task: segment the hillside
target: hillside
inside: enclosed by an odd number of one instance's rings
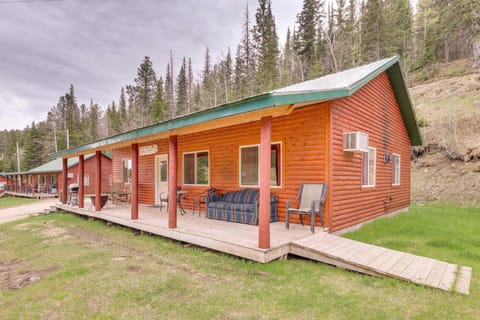
[[[424,147],[415,148],[412,164],[412,197],[415,202],[420,203],[431,201],[438,201],[449,202],[464,206],[480,206],[480,72],[468,72],[469,61],[458,61],[448,65],[441,66],[435,79],[415,85],[409,89],[413,100],[424,141]]]

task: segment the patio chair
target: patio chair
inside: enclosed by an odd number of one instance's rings
[[[195,214],[195,210],[198,208],[199,217],[201,214],[201,210],[202,204],[205,205],[206,203],[206,198],[211,199],[216,193],[216,188],[210,188],[208,189],[203,191],[199,194],[197,196],[193,197],[193,214]]]
[[[117,204],[120,194],[123,192],[124,184],[123,182],[113,182],[111,188],[111,190],[109,194],[109,198],[113,204]]]
[[[161,192],[159,193],[160,207],[160,211],[161,211],[163,207],[163,203],[167,204],[166,205],[167,211],[168,209],[168,198],[169,192]],[[181,186],[177,186],[177,191],[181,191]],[[180,195],[177,195],[177,203],[179,200]]]
[[[323,208],[326,197],[327,191],[327,183],[304,183],[306,184],[301,184],[299,194],[298,196],[299,206],[298,208],[290,208],[291,201],[287,199],[286,210],[286,228],[289,229],[289,224],[290,214],[299,214],[302,225],[304,225],[303,220],[303,215],[310,215],[311,225],[311,232],[314,233],[315,231],[315,215],[319,214],[322,227],[324,227],[324,223]]]
[[[118,202],[131,203],[131,185],[124,185],[122,189],[118,194],[116,200]]]

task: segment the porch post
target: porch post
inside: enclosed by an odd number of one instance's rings
[[[169,139],[169,151],[168,174],[168,192],[169,190],[168,199],[168,210],[169,214],[168,221],[168,228],[177,228],[177,188],[177,136],[171,136]]]
[[[101,151],[96,151],[95,154],[96,171],[95,184],[95,211],[101,211],[101,182]]]
[[[138,163],[139,161],[139,148],[138,143],[131,144],[132,171],[131,190],[131,220],[138,220],[138,189],[139,167]]]
[[[79,155],[79,186],[78,203],[78,207],[80,208],[84,208],[84,155]]]
[[[67,202],[67,191],[68,193],[67,186],[68,166],[68,158],[62,158],[62,204],[66,204]]]
[[[32,196],[34,192],[34,188],[33,185],[34,187],[33,176],[31,174],[27,174],[27,185],[30,187],[27,187],[27,194],[28,192],[29,194],[28,190],[29,191],[28,189],[30,188]]]
[[[260,165],[260,191],[259,214],[259,248],[264,249],[270,249],[270,180],[271,158],[271,117],[265,117],[261,119]]]

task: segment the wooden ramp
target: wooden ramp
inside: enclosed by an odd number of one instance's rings
[[[469,291],[472,270],[470,267],[460,266],[437,260],[385,248],[356,241],[325,233],[321,232],[299,239],[291,242],[290,253],[310,259],[333,265],[337,267],[375,276],[384,277],[391,277],[417,284],[468,295]]]

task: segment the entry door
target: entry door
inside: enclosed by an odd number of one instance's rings
[[[168,192],[168,156],[169,155],[165,154],[155,156],[155,187],[156,191],[155,204],[158,205],[160,204],[160,196],[159,196],[161,192]]]

